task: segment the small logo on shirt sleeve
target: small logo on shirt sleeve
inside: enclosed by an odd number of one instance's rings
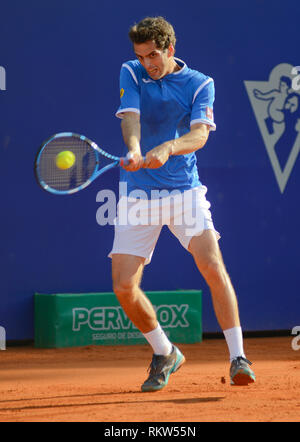
[[[206,117],[211,120],[213,121],[213,109],[209,107],[206,107]]]
[[[122,98],[124,94],[124,92],[125,92],[123,88],[121,88],[120,93],[120,98]]]

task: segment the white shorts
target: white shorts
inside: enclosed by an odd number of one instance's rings
[[[188,249],[190,241],[193,237],[201,235],[204,230],[210,229],[215,231],[218,240],[221,236],[215,229],[213,223],[210,210],[210,204],[206,199],[205,195],[208,189],[204,186],[200,186],[183,192],[175,191],[170,193],[165,197],[149,200],[124,197],[120,198],[117,209],[117,216],[114,221],[115,227],[115,233],[113,247],[108,256],[111,258],[113,254],[128,254],[138,256],[145,258],[145,264],[150,263],[159,235],[163,226],[167,225],[170,230],[177,238],[184,248]]]

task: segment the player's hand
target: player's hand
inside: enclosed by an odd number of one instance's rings
[[[129,160],[129,164],[121,166],[127,171],[133,172],[141,169],[144,165],[144,159],[141,154],[142,153],[136,152],[128,152],[127,156],[125,157]]]
[[[170,143],[164,143],[149,151],[146,155],[146,157],[143,168],[149,168],[153,169],[162,167],[168,160],[172,152],[172,148]]]

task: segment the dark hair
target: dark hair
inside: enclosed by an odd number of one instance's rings
[[[144,43],[148,41],[154,41],[158,49],[166,50],[171,44],[175,47],[176,39],[174,30],[173,26],[162,17],[158,16],[159,17],[147,17],[143,19],[138,23],[134,25],[130,28],[129,35],[130,40],[134,43],[139,44]]]

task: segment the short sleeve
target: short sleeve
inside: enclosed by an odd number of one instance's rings
[[[133,68],[129,64],[125,63],[122,66],[120,74],[120,98],[121,102],[116,114],[117,117],[122,119],[125,112],[134,112],[140,114],[140,94],[138,82],[136,75]]]
[[[211,126],[211,130],[216,130],[216,126],[214,122],[213,107],[214,100],[215,94],[214,82],[212,78],[208,78],[199,86],[195,92],[193,97],[191,117],[190,125],[198,123],[203,123]]]

